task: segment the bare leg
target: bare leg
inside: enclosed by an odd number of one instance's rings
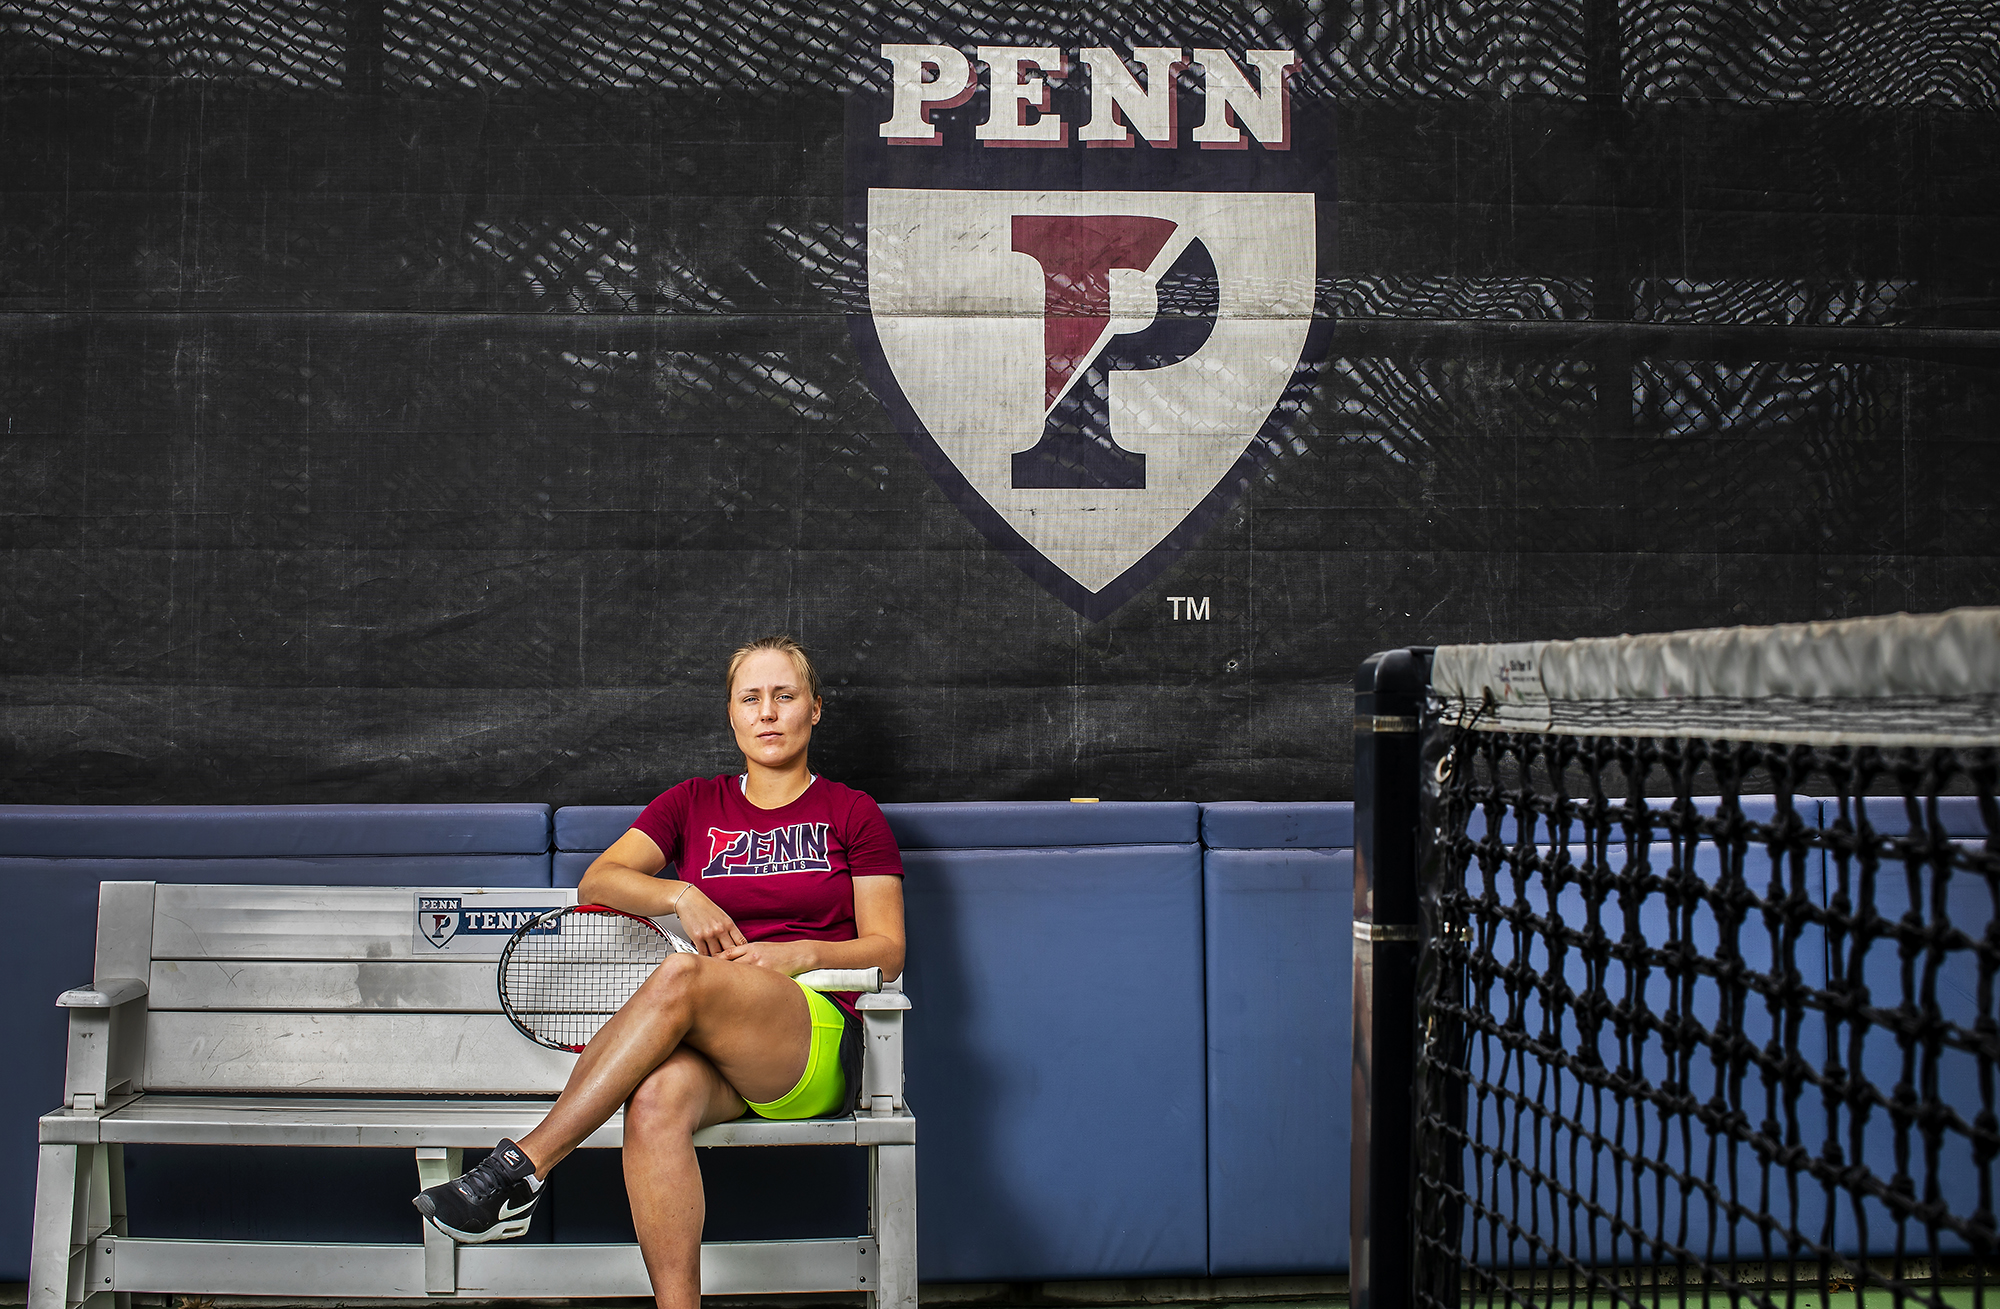
[[[666,960],[585,1048],[558,1100],[540,1125],[517,1142],[542,1176],[601,1125],[684,1043],[702,1053],[733,1092],[761,1101],[777,1099],[789,1092],[803,1073],[809,1051],[810,1013],[804,995],[793,980],[764,968],[697,955],[675,954]]]
[[[638,1238],[659,1309],[699,1309],[699,1250],[705,1209],[701,1175],[690,1136],[701,1127],[739,1117],[746,1106],[709,1060],[689,1047],[681,1047],[641,1083],[627,1104],[623,1156],[626,1185]]]

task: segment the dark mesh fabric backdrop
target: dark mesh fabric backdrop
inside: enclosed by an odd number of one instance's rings
[[[2000,14],[1991,3],[1478,4],[994,6],[23,3],[6,20],[0,81],[0,798],[18,801],[641,800],[677,777],[731,765],[716,682],[721,654],[746,636],[788,629],[820,649],[831,687],[815,763],[888,801],[959,797],[1322,798],[1349,794],[1348,677],[1371,649],[1936,609],[1999,595]],[[996,41],[1298,49],[1294,108],[1338,137],[1338,261],[1320,267],[1319,311],[1339,321],[1315,391],[1246,493],[1194,549],[1109,620],[1088,624],[1012,567],[937,490],[868,390],[846,328],[861,250],[842,218],[842,89],[876,73],[869,42],[955,34]],[[1177,619],[1168,596],[1209,597],[1208,621]]]

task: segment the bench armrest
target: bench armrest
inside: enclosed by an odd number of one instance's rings
[[[797,975],[795,980],[808,989],[825,992],[854,992],[873,993],[882,989],[883,985],[881,969],[872,967],[863,969],[815,969]]]
[[[795,980],[809,989],[824,992],[860,992],[855,1005],[857,1010],[906,1010],[912,1007],[910,1001],[902,994],[900,978],[885,980],[879,967],[862,969],[817,969],[797,975]]]
[[[885,990],[881,993],[859,996],[855,1005],[862,1021],[865,1050],[862,1066],[861,1087],[856,1100],[858,1111],[877,1116],[893,1115],[906,1110],[904,1094],[903,1028],[906,1011],[910,1009],[910,1001],[898,991]]]
[[[60,994],[56,1002],[60,1008],[111,1008],[131,1000],[145,997],[148,993],[148,983],[140,979],[120,977],[99,979],[87,987],[70,989]]]
[[[103,977],[86,986],[63,992],[56,1003],[69,1011],[69,1032],[64,1103],[74,1113],[105,1109],[111,1096],[121,1090],[136,1090],[143,1054],[149,988],[146,982],[132,977]]]

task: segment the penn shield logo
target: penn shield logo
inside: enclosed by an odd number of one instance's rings
[[[1276,439],[1324,341],[1313,307],[1331,148],[1295,139],[1289,87],[1291,52],[1159,48],[1078,50],[975,46],[976,59],[954,46],[881,44],[885,87],[855,96],[849,112],[849,200],[866,249],[867,311],[851,320],[875,389],[941,487],[991,541],[1051,592],[1091,620],[1107,616],[1172,564],[1240,495],[1257,460]]]
[[[701,874],[703,878],[731,876],[757,876],[805,872],[829,872],[833,869],[827,854],[829,825],[824,823],[798,823],[767,831],[741,831],[710,827],[709,832],[710,854]]]
[[[437,948],[442,948],[457,934],[461,911],[461,900],[456,897],[419,897],[417,907],[417,922],[419,934]]]
[[[522,927],[560,907],[548,902],[549,891],[536,892],[508,891],[486,892],[474,897],[469,907],[464,896],[418,894],[416,898],[416,936],[438,950],[457,952],[498,951],[500,944]],[[536,934],[560,932],[558,922],[532,929]]]

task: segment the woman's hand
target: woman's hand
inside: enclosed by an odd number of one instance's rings
[[[714,957],[733,957],[727,952],[745,947],[745,939],[732,919],[694,884],[688,882],[677,895],[672,910],[679,920],[684,933],[703,955]]]
[[[760,942],[741,944],[724,951],[722,958],[767,968],[787,976],[797,976],[818,966],[817,952],[812,942]]]

